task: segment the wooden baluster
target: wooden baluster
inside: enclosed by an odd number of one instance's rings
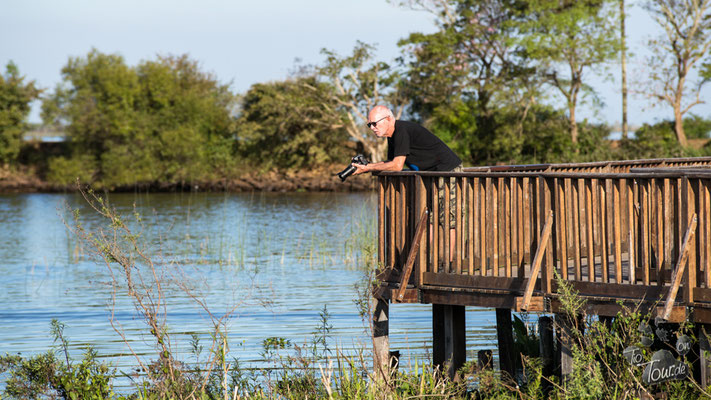
[[[481,192],[480,197],[482,204],[482,208],[480,214],[480,244],[481,270],[482,276],[486,276],[487,272],[490,254],[487,251],[487,239],[489,235],[489,230],[486,222],[490,212],[490,203],[489,199],[491,191],[491,178],[484,178],[481,183],[482,192]]]
[[[386,240],[386,205],[385,199],[386,193],[386,178],[380,175],[378,178],[378,264],[380,269],[385,266],[387,261],[386,258],[386,251],[387,247]]]
[[[580,197],[583,192],[579,190],[581,179],[578,179],[576,184],[571,180],[566,180],[566,191],[570,194],[571,200],[571,205],[570,209],[572,217],[571,225],[572,227],[572,240],[575,274],[575,280],[580,281],[582,280],[582,251],[581,247],[582,243],[581,238],[581,227],[580,210],[581,206]]]
[[[388,222],[389,226],[388,233],[388,267],[392,269],[395,265],[395,243],[396,221],[395,198],[395,189],[394,182],[392,178],[388,178],[388,201],[389,215]]]
[[[489,195],[491,200],[490,207],[490,219],[489,219],[491,226],[491,239],[489,242],[489,246],[491,257],[491,262],[493,270],[493,276],[499,277],[498,245],[499,239],[499,215],[498,210],[499,200],[497,184],[491,179],[490,193]]]
[[[662,275],[662,280],[663,278],[664,270],[671,270],[673,242],[673,232],[674,222],[672,218],[674,217],[673,208],[673,199],[670,178],[664,178],[664,186],[663,205],[664,215],[663,225],[664,233],[664,260],[662,264],[663,268]]]
[[[449,273],[453,272],[451,268],[451,262],[452,256],[450,253],[450,221],[450,191],[451,191],[449,178],[440,178],[443,189],[442,201],[443,215],[443,238],[442,249],[444,268],[444,273]]]
[[[482,246],[480,246],[480,239],[482,235],[480,219],[480,215],[484,207],[484,205],[481,200],[480,178],[476,177],[473,180],[473,190],[474,194],[473,199],[473,208],[472,208],[474,231],[472,243],[474,254],[473,256],[475,265],[479,268],[479,275],[483,275],[484,266],[483,265],[484,261],[481,256],[482,252]]]
[[[547,244],[545,254],[545,260],[541,270],[542,274],[541,283],[541,287],[544,294],[552,293],[552,285],[553,273],[555,266],[555,261],[557,257],[556,246],[553,244],[556,243],[556,229],[552,229],[553,238]],[[543,219],[553,207],[554,186],[555,182],[552,178],[547,178],[545,179],[541,179],[543,200],[541,204],[543,207],[539,215],[541,219],[540,223],[544,223]]]
[[[639,222],[640,224],[639,229],[641,237],[641,256],[643,279],[644,285],[650,285],[651,258],[651,242],[650,233],[651,229],[650,220],[650,200],[649,195],[651,187],[651,180],[645,180],[640,182],[641,200],[641,208]]]
[[[599,195],[600,205],[599,209],[600,217],[600,235],[601,261],[602,282],[609,283],[609,273],[608,275],[609,262],[608,258],[609,244],[608,226],[610,225],[607,219],[609,214],[607,212],[607,180],[604,180],[604,184],[599,184],[600,191]]]
[[[566,209],[565,192],[562,179],[554,179],[556,216],[557,234],[558,241],[553,245],[558,246],[558,253],[560,265],[560,275],[563,280],[568,280],[568,255],[567,242]]]
[[[433,255],[432,272],[436,273],[440,273],[440,265],[441,265],[439,252],[440,244],[439,229],[440,231],[439,204],[439,186],[438,182],[439,178],[432,179],[430,187],[432,188],[431,192],[432,196],[431,198],[432,206],[432,247],[431,251]]]
[[[462,245],[464,233],[462,222],[462,218],[463,192],[463,177],[457,177],[455,181],[456,183],[455,187],[456,205],[455,230],[456,235],[455,238],[455,252],[454,256],[455,268],[457,274],[462,274],[462,257],[463,253],[462,249]]]
[[[629,282],[632,284],[636,284],[637,280],[636,273],[636,269],[638,262],[637,252],[639,251],[638,240],[638,235],[635,234],[635,227],[639,225],[636,223],[635,202],[638,198],[638,192],[639,188],[634,179],[630,179],[626,184],[627,190],[627,219],[626,232],[628,232],[628,251],[629,255],[628,259],[629,277]]]
[[[700,248],[702,253],[701,256],[701,267],[705,272],[705,279],[704,283],[706,288],[711,288],[711,192],[710,188],[711,184],[711,180],[707,179],[700,179],[701,188],[699,192],[701,197],[701,213],[703,216],[701,228],[698,230],[704,232]]]
[[[587,256],[588,278],[589,282],[594,282],[596,278],[595,273],[595,250],[594,243],[595,239],[594,232],[595,221],[594,212],[595,208],[594,199],[594,189],[593,180],[587,180],[585,183],[585,191],[586,237],[587,245],[586,243]]]
[[[466,200],[467,232],[467,256],[468,263],[467,267],[469,275],[474,275],[474,265],[475,261],[474,252],[474,244],[476,239],[475,232],[476,210],[479,207],[475,204],[473,183],[472,179],[467,179],[465,187],[467,192]]]
[[[612,183],[613,199],[612,209],[613,213],[613,231],[615,266],[615,283],[623,283],[621,252],[622,248],[621,225],[621,213],[622,203],[620,193],[620,180],[618,179],[613,182],[609,180]]]
[[[429,240],[427,232],[429,229],[426,227],[423,234],[424,238],[421,243],[414,244],[419,246],[419,250],[417,256],[417,262],[415,266],[415,284],[418,288],[422,285],[424,272],[428,270],[427,261],[427,244]],[[415,178],[415,189],[416,193],[415,198],[415,214],[421,215],[427,211],[427,192],[424,180],[419,174]],[[427,221],[425,221],[425,225],[429,225]]]
[[[517,277],[521,278],[525,276],[525,241],[524,237],[525,223],[524,218],[525,218],[523,201],[524,197],[523,192],[524,188],[523,183],[523,179],[517,177],[516,181],[517,193],[516,199],[517,203],[517,260],[518,270]]]
[[[682,216],[682,230],[685,231],[689,228],[690,220],[694,230],[698,222],[695,205],[696,195],[693,185],[689,181],[688,177],[684,177],[681,181],[679,188],[681,202],[679,206]],[[685,301],[688,305],[694,302],[694,288],[697,287],[697,267],[696,250],[699,245],[698,239],[694,231],[694,235],[692,239],[692,243],[688,246],[688,259],[687,263],[684,296]],[[679,248],[679,252],[684,251],[684,245],[683,240]]]
[[[512,221],[511,211],[512,209],[510,202],[511,202],[511,190],[510,179],[503,178],[503,204],[504,208],[503,217],[504,223],[502,228],[503,234],[503,251],[505,271],[505,277],[512,277],[511,249]]]
[[[525,253],[529,266],[532,258],[530,249],[533,247],[533,238],[531,234],[533,216],[531,208],[532,188],[530,184],[530,178],[524,177],[522,181],[523,217],[523,237],[525,248],[521,251]],[[522,271],[521,277],[525,277],[525,271]]]

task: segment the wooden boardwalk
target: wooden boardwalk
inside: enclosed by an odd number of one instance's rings
[[[711,323],[711,157],[703,158],[642,160],[595,163],[507,166],[466,168],[460,173],[410,172],[383,172],[377,175],[378,189],[379,287],[374,294],[379,303],[374,316],[376,329],[375,346],[381,360],[387,358],[387,319],[389,303],[411,302],[433,304],[433,355],[435,363],[456,367],[462,363],[462,343],[464,306],[495,307],[500,331],[499,346],[506,345],[506,329],[510,330],[511,310],[557,313],[560,309],[556,276],[570,284],[586,302],[587,313],[614,317],[624,304],[639,305],[670,322],[690,320],[702,325]],[[510,360],[501,359],[501,369],[510,368]],[[450,210],[450,202],[437,200],[454,198],[454,208]]]

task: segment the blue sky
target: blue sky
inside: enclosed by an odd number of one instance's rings
[[[431,32],[435,30],[432,18],[429,14],[401,8],[382,0],[349,1],[345,0],[221,0],[194,1],[180,0],[63,0],[4,0],[0,17],[0,63],[3,67],[12,59],[28,79],[34,80],[42,87],[52,89],[60,80],[60,71],[70,56],[85,56],[92,47],[104,53],[120,53],[131,66],[142,60],[155,58],[156,54],[187,54],[200,62],[204,70],[212,72],[236,92],[245,92],[253,83],[284,79],[294,67],[296,58],[307,64],[322,62],[320,51],[324,47],[346,55],[358,40],[378,45],[378,59],[391,62],[399,53],[397,41],[412,32]],[[621,119],[618,83],[593,75],[588,83],[597,88],[605,104],[604,108],[595,116],[585,104],[580,107],[578,113],[582,118],[613,123]],[[638,59],[630,61],[630,71],[643,70],[644,39],[654,32],[654,24],[639,6],[631,6],[628,24],[629,46]],[[650,103],[642,98],[630,97],[630,123],[654,122],[672,115],[665,106],[649,109]],[[711,116],[711,104],[703,104],[691,111],[707,117]],[[704,89],[702,97],[711,102],[711,84]],[[36,109],[30,119],[39,120]],[[611,72],[616,73],[619,67],[611,66]]]

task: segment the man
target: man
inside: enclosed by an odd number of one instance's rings
[[[376,136],[388,138],[388,160],[381,162],[365,165],[353,164],[357,169],[354,174],[376,171],[401,171],[406,164],[412,170],[429,171],[452,171],[461,169],[461,160],[449,147],[430,131],[418,124],[412,122],[396,120],[391,110],[384,106],[380,105],[373,108],[368,115],[369,122],[367,124]]]
[[[391,110],[384,106],[380,105],[373,108],[369,113],[367,126],[379,137],[385,137],[388,141],[388,160],[381,162],[364,165],[353,164],[357,169],[354,174],[376,171],[401,171],[406,164],[411,170],[426,171],[454,171],[458,172],[462,170],[462,161],[450,148],[435,135],[421,125],[412,122],[396,120]],[[450,261],[452,261],[455,243],[455,217],[456,197],[452,179],[450,183]],[[444,211],[442,205],[442,200],[440,196],[440,220],[444,221]]]

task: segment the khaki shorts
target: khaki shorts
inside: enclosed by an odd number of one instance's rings
[[[450,192],[449,201],[449,211],[450,227],[453,229],[456,223],[456,178],[450,178],[449,181]],[[439,200],[438,204],[439,212],[439,219],[440,223],[444,224],[445,219],[443,203],[444,199],[444,178],[441,178],[439,182]],[[449,172],[463,172],[462,165],[460,164]]]

